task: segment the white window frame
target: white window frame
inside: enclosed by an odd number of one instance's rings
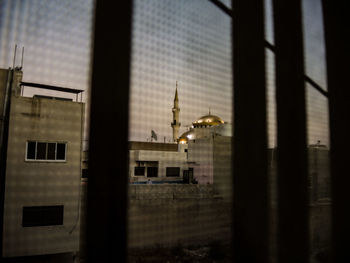
[[[25,160],[27,162],[54,162],[63,163],[67,162],[67,142],[59,141],[48,141],[32,140],[28,140],[26,141]],[[46,159],[28,159],[27,157],[28,153],[28,143],[31,142],[35,142],[35,158],[36,158],[37,154],[37,147],[38,143],[46,143]],[[63,160],[57,160],[57,144],[64,144],[65,146],[65,159]],[[48,149],[48,144],[50,143],[55,143],[55,159],[47,159]]]

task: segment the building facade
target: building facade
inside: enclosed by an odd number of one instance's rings
[[[183,149],[179,149],[178,144],[142,142],[129,142],[129,175],[131,183],[144,183],[148,182],[157,183],[178,183],[182,182],[184,173],[188,170],[187,159],[187,152]]]
[[[4,105],[5,97],[10,98],[10,106],[8,110],[9,122],[2,125],[8,126],[5,181],[3,231],[3,256],[8,257],[73,252],[79,250],[79,229],[80,191],[82,163],[82,148],[84,117],[84,104],[63,99],[35,96],[31,98],[21,96],[21,81],[22,71],[16,70],[2,70],[0,72],[0,93],[1,109],[5,109]],[[11,92],[5,91],[10,82],[12,88]],[[15,75],[13,79],[9,78],[11,72]],[[6,133],[1,135],[6,138]]]

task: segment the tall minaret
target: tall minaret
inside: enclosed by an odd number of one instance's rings
[[[179,121],[179,113],[180,111],[178,99],[177,84],[177,80],[176,83],[176,88],[174,101],[174,105],[172,109],[173,115],[173,121],[171,124],[171,126],[173,130],[173,141],[176,142],[177,142],[178,139],[179,129],[181,125],[181,124]]]

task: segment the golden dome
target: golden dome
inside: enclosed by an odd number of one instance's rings
[[[203,136],[202,132],[198,134],[199,131],[205,131],[203,130],[198,130],[195,128],[201,128],[210,127],[222,124],[224,124],[224,121],[219,117],[215,115],[211,115],[209,111],[209,114],[204,116],[203,116],[191,124],[193,124],[193,125],[190,130],[185,132],[179,137],[178,142],[178,143],[183,144],[187,144],[189,140],[195,140],[198,135],[198,138],[204,137]]]
[[[193,121],[193,126],[196,127],[217,126],[215,125],[223,124],[224,122],[220,117],[213,115],[210,114],[203,116],[194,122]]]
[[[190,130],[186,132],[181,135],[178,141],[179,141],[180,144],[185,144],[189,141],[187,140],[191,140],[195,139],[195,134],[193,130]]]

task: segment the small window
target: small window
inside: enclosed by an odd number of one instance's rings
[[[82,178],[88,178],[88,169],[82,169]]]
[[[45,160],[46,158],[46,151],[47,143],[43,143],[39,142],[38,141],[37,146],[36,159],[39,160]]]
[[[147,177],[157,177],[158,175],[158,167],[147,167]]]
[[[33,159],[31,160],[35,159],[36,147],[36,142],[34,141],[28,141],[27,144],[27,154],[26,158],[29,159]]]
[[[60,160],[65,160],[66,144],[64,143],[57,143],[57,158],[55,159]]]
[[[50,160],[55,160],[56,150],[56,144],[54,143],[48,143],[47,146],[48,144],[47,155],[47,159]]]
[[[145,167],[135,167],[134,171],[134,175],[137,176],[144,176],[145,174]]]
[[[42,160],[57,161],[55,160],[61,161],[65,161],[66,159],[66,143],[46,142],[28,141],[27,144],[26,160],[36,160],[40,161]]]
[[[25,227],[49,226],[54,225],[63,225],[63,221],[64,207],[63,205],[59,205],[55,206],[41,206],[23,207],[22,222],[22,226]]]
[[[176,177],[180,176],[180,168],[178,167],[166,167],[166,176],[169,177]]]

